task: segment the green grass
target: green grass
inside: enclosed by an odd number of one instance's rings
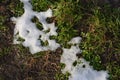
[[[48,9],[48,8],[52,8],[53,12],[55,17],[56,25],[58,28],[57,33],[58,31],[58,36],[51,36],[52,39],[56,39],[58,43],[60,43],[62,47],[67,47],[71,46],[66,43],[72,38],[76,36],[80,36],[83,38],[81,44],[80,42],[80,47],[82,50],[82,56],[88,61],[90,61],[90,64],[95,68],[93,69],[102,70],[106,70],[108,71],[110,75],[109,80],[118,80],[120,79],[119,74],[120,76],[120,64],[117,62],[120,62],[118,55],[120,55],[120,9],[118,8],[111,8],[110,5],[106,4],[99,6],[95,3],[91,1],[90,2],[85,4],[78,0],[74,1],[75,0],[56,0],[58,1],[50,0],[32,0],[31,2],[35,11],[44,11]],[[22,9],[23,4],[19,2],[15,8],[14,4],[10,4],[9,8],[10,8],[15,15],[15,16],[19,16],[23,14],[23,7]],[[2,16],[0,16],[0,31],[5,30],[7,30],[6,29],[3,24],[6,17]],[[56,74],[56,80],[63,80],[68,78],[68,74],[65,75],[61,74]],[[11,49],[7,48],[0,53],[0,54],[5,53]],[[20,47],[20,52],[24,54],[25,53],[22,47]],[[39,28],[41,26],[36,19],[36,24]],[[37,54],[38,57],[41,54]]]
[[[105,5],[103,8],[97,7],[94,9],[92,9],[93,13],[90,17],[85,20],[86,24],[89,25],[89,31],[86,33],[82,32],[81,36],[82,35],[84,39],[81,45],[83,51],[83,55],[86,60],[90,61],[94,68],[98,70],[105,69],[107,69],[109,71],[110,75],[110,80],[117,80],[119,79],[120,71],[119,73],[120,67],[119,63],[120,59],[119,61],[115,60],[118,59],[120,58],[114,56],[115,59],[114,58],[113,60],[113,55],[117,55],[120,54],[120,36],[119,38],[120,32],[120,11],[119,9],[111,8],[110,7]],[[103,54],[104,56],[105,54],[104,58],[101,58]],[[105,60],[107,61],[102,61]]]
[[[24,12],[23,7],[23,3],[18,0],[14,0],[14,2],[10,3],[8,7],[10,10],[11,8],[11,11],[14,15],[16,17],[21,16]],[[16,5],[16,3],[17,3],[17,4]]]

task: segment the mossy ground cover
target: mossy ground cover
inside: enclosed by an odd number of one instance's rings
[[[108,80],[120,80],[120,11],[119,2],[118,4],[114,2],[114,4],[106,3],[98,1],[92,0],[93,1],[81,0],[56,0],[58,1],[52,0],[31,0],[31,2],[33,6],[33,10],[38,11],[44,11],[48,9],[50,7],[53,11],[54,16],[52,18],[48,19],[48,22],[55,21],[56,25],[58,28],[57,33],[58,31],[58,36],[51,36],[51,38],[56,39],[59,44],[60,42],[61,46],[63,46],[69,48],[70,45],[65,44],[70,40],[70,39],[76,36],[81,36],[82,38],[82,42],[80,43],[80,47],[82,50],[82,54],[77,56],[82,57],[89,61],[92,66],[97,70],[106,70],[108,71],[110,76]],[[10,20],[11,17],[14,16],[16,17],[22,15],[24,11],[22,7],[23,7],[23,5],[20,1],[16,0],[1,0],[0,3],[0,80],[53,80],[67,80],[68,78],[69,72],[65,75],[61,74],[60,67],[61,69],[64,65],[60,63],[60,55],[62,54],[62,50],[58,49],[54,52],[49,51],[37,53],[38,54],[32,55],[30,54],[28,48],[25,48],[21,45],[12,45],[14,25]],[[34,20],[34,21],[39,29],[42,25],[36,21],[38,20]],[[44,64],[44,67],[40,67],[43,66]]]

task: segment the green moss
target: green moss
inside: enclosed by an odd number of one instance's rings
[[[19,17],[20,16],[24,13],[23,4],[23,3],[18,0],[14,0],[14,1],[10,3],[8,7],[10,7],[8,8],[12,10],[11,11],[14,15],[15,17]]]
[[[58,73],[57,75],[56,73],[55,80],[68,80],[68,79],[70,75],[70,74],[71,73],[67,72],[64,74],[59,73],[61,74]]]
[[[46,54],[48,52],[46,51],[43,51],[39,52],[33,55],[35,56],[32,57],[36,58],[40,58]]]
[[[120,16],[117,14],[120,14],[120,10],[117,8],[111,8],[110,6],[104,7],[100,7],[96,6],[95,8],[91,8],[92,15],[87,18],[83,24],[87,23],[86,24],[90,27],[89,28],[87,32],[82,32],[83,42],[82,40],[81,47],[83,51],[83,56],[86,60],[90,61],[90,63],[94,68],[95,69],[99,70],[103,69],[107,69],[110,74],[110,80],[114,80],[113,79],[117,80],[119,77],[120,73],[116,71],[117,69],[119,72],[120,67],[119,64],[116,64],[116,66],[112,66],[111,64],[119,62],[119,61],[114,60],[119,58],[114,56],[115,59],[111,58],[114,55],[119,54],[120,47],[118,47],[119,44],[119,37],[120,23],[119,24]],[[113,70],[117,72],[114,74]],[[117,42],[118,44],[116,44]]]
[[[60,63],[61,70],[62,69],[64,69],[66,65],[64,63]]]
[[[57,5],[55,4],[59,1],[49,0],[31,0],[31,2],[33,6],[33,10],[38,11],[45,11],[49,8],[53,8]]]
[[[73,64],[73,66],[76,66],[78,62],[76,61],[74,61]]]
[[[42,24],[40,23],[37,17],[33,17],[33,19],[31,21],[36,24],[36,25],[39,30],[43,30]]]

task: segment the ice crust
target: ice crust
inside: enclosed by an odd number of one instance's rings
[[[50,9],[46,10],[48,11],[40,12],[36,12],[32,10],[32,6],[29,1],[30,0],[19,0],[24,3],[24,14],[22,16],[18,17],[17,18],[13,17],[11,19],[16,25],[15,24],[14,35],[14,44],[21,44],[25,47],[29,47],[30,51],[33,54],[42,51],[50,50],[54,51],[55,50],[59,47],[60,47],[60,44],[55,41],[57,40],[52,40],[48,37],[55,35],[53,36],[57,36],[57,31],[56,33],[57,27],[55,27],[55,23],[54,22],[49,24],[46,22],[46,18],[48,17],[52,17],[52,10]],[[77,54],[81,54],[82,51],[80,50],[79,45],[81,41],[81,37],[74,37],[76,38],[72,38],[68,43],[68,44],[72,44],[71,48],[70,49],[62,47],[63,51],[63,54],[61,56],[61,63],[64,63],[66,65],[64,69],[62,69],[62,71],[65,75],[66,72],[68,72],[72,75],[69,76],[69,80],[107,80],[108,76],[108,75],[107,71],[98,71],[93,69],[86,60],[82,58],[79,58],[75,55]],[[34,16],[36,16],[41,23],[43,27],[43,30],[41,30],[37,29],[36,24],[31,21]],[[41,45],[41,41],[46,42],[44,41],[48,41],[48,45],[47,46],[43,46]],[[18,41],[19,37],[24,39],[26,41]],[[76,60],[77,62],[76,66],[73,66],[73,64]],[[50,31],[46,33],[47,30],[51,30]]]

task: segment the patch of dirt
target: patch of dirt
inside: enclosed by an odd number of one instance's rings
[[[44,55],[40,57],[36,58],[31,54],[25,54],[23,55],[19,53],[19,49],[18,48],[17,50],[15,45],[14,48],[12,51],[5,55],[1,57],[0,58],[0,77],[1,75],[4,79],[5,80],[55,80],[55,76],[56,74],[61,72],[60,65],[59,66],[60,62],[60,57],[61,53],[57,53],[59,52],[57,51],[62,49],[58,49],[54,52],[49,51],[44,53]]]
[[[12,15],[11,11],[8,10],[6,6],[6,4],[4,4],[0,3],[0,16],[5,17],[5,18],[4,22],[0,22],[4,25],[1,26],[4,26],[4,29],[1,29],[0,27],[0,48],[7,47],[12,43],[13,32],[14,28],[13,30],[14,26],[14,25],[10,20],[10,18]]]
[[[105,52],[100,55],[101,61],[104,66],[107,66],[107,63],[110,62],[116,64],[114,65],[119,65],[120,67],[120,58],[119,60],[120,54],[118,53],[111,53],[115,50],[112,48],[107,48],[106,47]]]

